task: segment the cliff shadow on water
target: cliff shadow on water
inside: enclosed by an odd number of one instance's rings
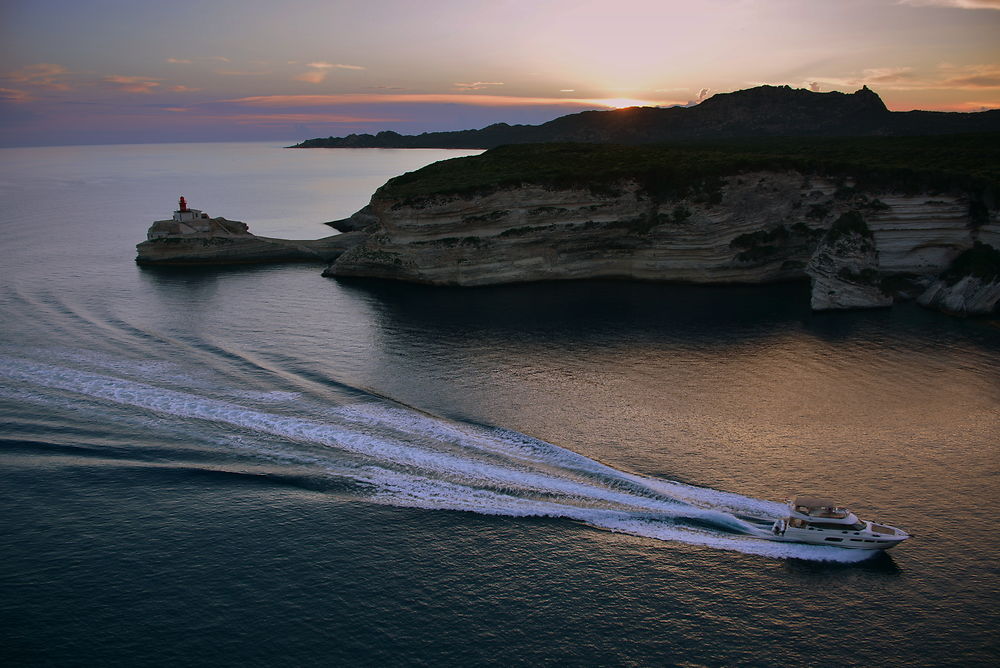
[[[518,341],[530,346],[531,341],[597,342],[622,337],[637,343],[667,340],[721,348],[782,335],[792,330],[830,342],[870,337],[875,330],[892,331],[891,339],[902,338],[921,346],[943,337],[991,348],[998,333],[998,318],[961,321],[904,302],[890,309],[829,312],[812,312],[807,299],[810,287],[806,280],[762,285],[697,285],[614,280],[557,281],[477,287],[429,286],[388,280],[339,278],[340,289],[366,302],[380,322],[379,331],[409,330],[448,333],[482,340]]]
[[[724,346],[751,338],[762,338],[805,326],[812,318],[808,303],[809,283],[802,281],[756,286],[734,285],[695,285],[616,280],[555,281],[475,287],[433,286],[376,279],[341,279],[337,281],[343,289],[369,303],[379,320],[379,331],[412,330],[429,332],[438,331],[480,339],[484,344],[495,338],[509,344],[513,339],[530,346],[532,341],[594,342],[624,337],[635,342],[651,342],[665,338],[681,342],[689,340],[705,345]]]

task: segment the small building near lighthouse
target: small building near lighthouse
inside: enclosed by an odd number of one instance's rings
[[[149,229],[147,236],[148,240],[182,237],[218,237],[241,236],[249,234],[247,227],[244,223],[237,221],[229,221],[223,218],[210,218],[208,214],[200,210],[188,207],[186,200],[182,195],[179,199],[178,209],[173,212],[172,219],[168,220],[156,221]]]
[[[180,196],[179,201],[179,208],[173,214],[173,220],[177,222],[190,222],[202,219],[208,219],[208,214],[196,209],[192,209],[188,207],[184,196]]]

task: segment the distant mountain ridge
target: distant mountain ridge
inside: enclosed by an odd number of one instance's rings
[[[490,148],[507,144],[566,142],[636,144],[755,137],[904,136],[991,132],[1000,131],[1000,110],[973,112],[889,111],[879,96],[866,86],[853,93],[830,92],[822,93],[782,86],[764,86],[718,94],[693,107],[636,107],[605,111],[587,111],[560,117],[538,126],[498,123],[481,129],[404,135],[392,131],[305,140],[291,148]]]

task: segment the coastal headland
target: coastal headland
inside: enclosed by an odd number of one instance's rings
[[[365,241],[336,259],[325,275],[374,277],[443,285],[473,285],[602,277],[695,283],[761,283],[811,279],[814,310],[883,307],[907,297],[956,314],[991,313],[1000,294],[1000,220],[998,213],[1000,135],[913,138],[797,139],[699,145],[631,147],[590,144],[549,144],[499,147],[478,156],[443,161],[393,179],[375,193],[369,206],[350,218],[332,224],[340,230],[367,233]]]
[[[253,236],[242,223],[198,216],[196,230],[176,220],[156,222],[138,248],[140,264],[203,264],[308,260],[330,261],[325,276],[382,278],[438,285],[472,286],[531,281],[606,278],[713,284],[754,284],[799,280],[811,280],[813,310],[882,308],[904,298],[957,315],[994,313],[1000,292],[1000,132],[948,134],[972,127],[996,125],[998,113],[960,114],[914,112],[895,117],[867,87],[853,94],[822,94],[768,86],[710,99],[700,117],[656,114],[662,110],[629,110],[661,124],[637,124],[632,115],[607,112],[562,117],[551,123],[580,129],[580,117],[616,132],[590,133],[586,141],[502,145],[475,156],[441,161],[389,180],[360,212],[330,224],[343,234],[312,241],[293,241]],[[908,133],[884,130],[891,118],[894,128],[927,129],[925,136],[864,136]],[[648,143],[687,127],[684,141]],[[696,126],[707,139],[690,140]],[[629,141],[609,144],[627,130]]]

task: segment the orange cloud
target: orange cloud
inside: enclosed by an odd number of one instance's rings
[[[327,76],[327,72],[323,71],[308,71],[294,76],[293,79],[309,83],[318,84],[323,82]]]
[[[165,62],[171,64],[192,64],[194,61],[187,59],[167,58]]]
[[[8,73],[4,76],[11,81],[53,90],[65,91],[71,89],[70,85],[58,79],[71,73],[66,67],[51,63],[41,63],[28,66]]]
[[[346,94],[312,95],[287,95],[255,96],[224,100],[226,102],[251,106],[267,107],[326,106],[353,104],[411,103],[422,104],[456,104],[474,106],[538,106],[561,105],[611,107],[620,106],[621,98],[593,98],[587,99],[573,98],[522,97],[490,95],[438,94],[381,94],[352,93]],[[634,103],[651,106],[660,106],[680,103],[675,101],[653,100],[629,100]]]
[[[157,80],[150,79],[145,77],[134,76],[108,75],[103,78],[104,82],[112,85],[124,92],[144,94],[153,92],[153,89],[160,86]]]
[[[971,101],[938,107],[938,110],[945,111],[976,112],[996,109],[1000,109],[1000,100],[990,102]]]
[[[0,88],[0,102],[20,103],[32,101],[34,98],[24,91],[6,88]]]

